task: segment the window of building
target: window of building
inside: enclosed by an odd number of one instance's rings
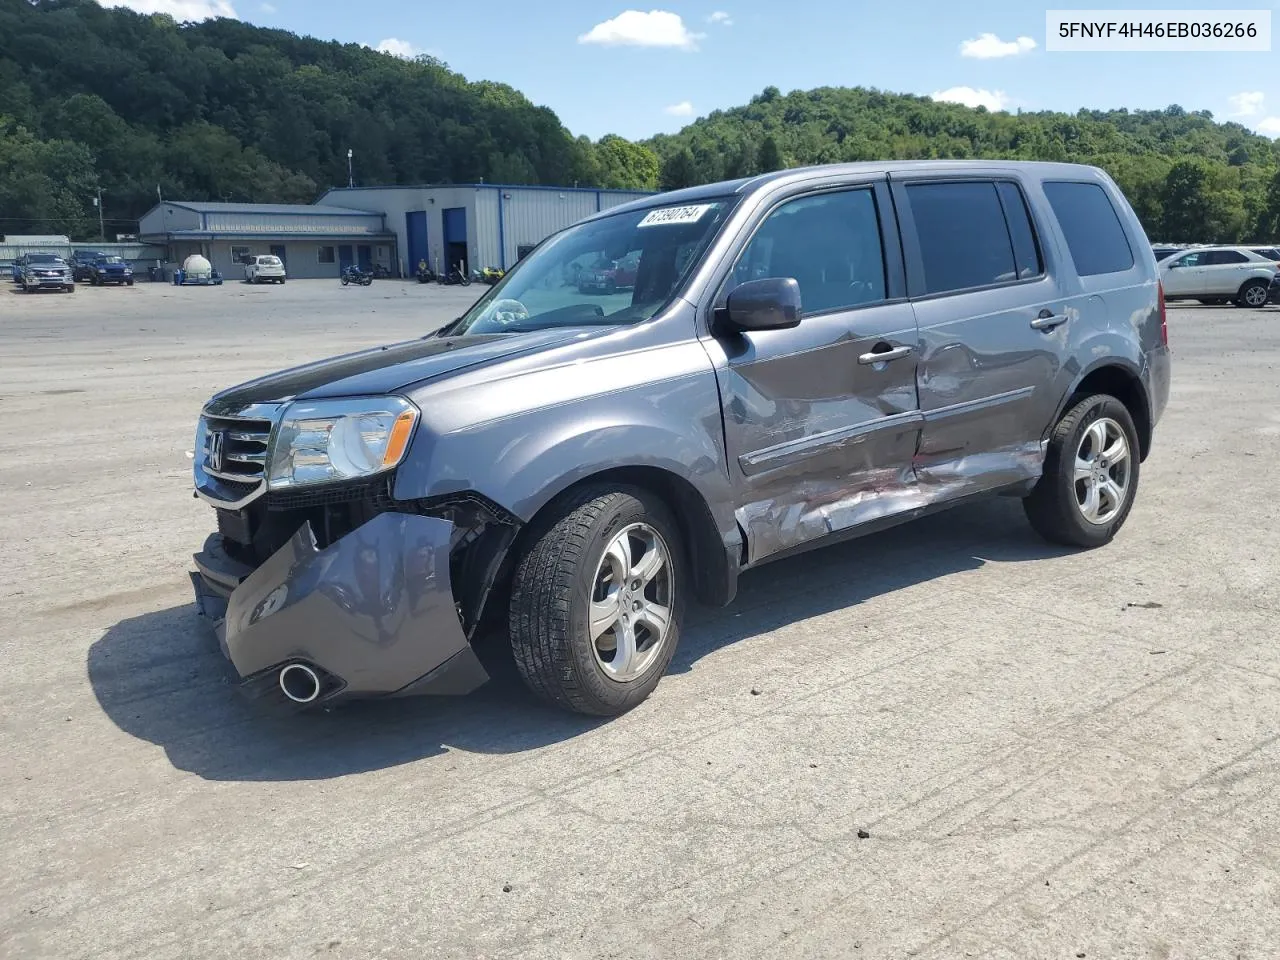
[[[318,253],[318,262],[322,264],[332,264],[336,262],[335,253],[335,248],[332,246],[320,246]]]
[[[802,197],[784,203],[771,212],[748,243],[736,263],[726,291],[746,281],[764,278],[793,278],[799,283],[803,310],[806,315],[845,309],[885,299],[885,272],[882,242],[874,197],[870,189],[857,189]]]
[[[244,264],[248,262],[250,258],[250,248],[246,246],[232,246],[231,249],[232,262]]]
[[[1105,190],[1099,184],[1076,182],[1046,182],[1042,187],[1061,226],[1078,275],[1087,276],[1126,271],[1134,266],[1134,257],[1123,227]]]
[[[1012,240],[995,182],[958,182],[913,184],[906,187],[920,248],[927,294],[936,294],[1015,281],[1021,274],[1015,262]]]
[[[535,245],[531,244],[520,244],[517,248],[517,261],[522,260],[535,249]]]

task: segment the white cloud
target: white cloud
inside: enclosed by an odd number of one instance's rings
[[[1010,41],[1002,41],[995,33],[983,33],[977,38],[962,42],[959,49],[962,56],[979,59],[990,59],[1021,55],[1029,52],[1038,46],[1032,37],[1022,36]]]
[[[167,14],[179,21],[195,21],[220,17],[239,19],[230,0],[100,0],[102,5],[110,7],[126,7],[142,14]]]
[[[730,14],[725,11],[715,11],[709,15],[706,19],[708,23],[721,25],[727,27],[732,26],[734,22]]]
[[[1255,125],[1258,132],[1271,137],[1280,137],[1280,116],[1270,116],[1261,120]]]
[[[577,38],[580,44],[596,44],[608,46],[625,45],[629,46],[674,48],[692,51],[697,49],[697,42],[704,35],[692,33],[679,15],[668,11],[652,10],[647,13],[635,10],[626,10],[615,17],[595,25],[591,30]]]
[[[1240,117],[1254,116],[1262,112],[1265,97],[1263,92],[1242,92],[1231,96],[1228,99],[1233,109],[1231,116]]]
[[[261,4],[261,11],[266,14],[274,14],[278,12],[278,8],[271,3],[266,2]]]
[[[670,116],[683,117],[688,117],[694,114],[694,107],[690,101],[684,101],[664,107],[664,112]]]
[[[375,48],[379,52],[388,54],[405,59],[411,59],[418,55],[419,51],[410,42],[395,38],[387,38],[378,43]]]
[[[931,94],[931,98],[936,101],[956,103],[971,107],[981,106],[992,112],[1005,110],[1011,101],[1006,94],[1000,91],[993,91],[965,86],[958,86]]]

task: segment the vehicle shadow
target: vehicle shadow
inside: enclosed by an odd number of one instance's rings
[[[190,604],[123,620],[112,627],[88,651],[88,677],[102,709],[121,730],[162,747],[175,767],[215,781],[319,780],[409,763],[457,749],[483,753],[517,753],[573,738],[607,721],[572,715],[540,705],[523,689],[510,660],[491,647],[483,652],[493,679],[479,690],[463,698],[422,698],[352,704],[329,712],[294,713],[240,694],[233,671]],[[776,563],[744,575],[738,599],[727,609],[690,608],[672,672],[690,672],[701,657],[737,641],[912,585],[995,561],[1015,563],[1065,554],[1037,539],[1028,528],[1016,501],[996,501],[961,508],[882,533]]]

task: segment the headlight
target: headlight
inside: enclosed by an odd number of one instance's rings
[[[345,400],[298,401],[288,407],[275,434],[270,453],[268,486],[274,489],[326,482],[337,482],[375,475],[398,466],[406,451],[418,417],[418,410],[406,400],[396,397],[376,397]]]

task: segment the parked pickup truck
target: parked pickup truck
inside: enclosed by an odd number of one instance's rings
[[[75,292],[75,283],[71,267],[61,257],[51,254],[28,254],[19,259],[20,267],[18,281],[25,293],[32,293],[44,290]]]
[[[486,624],[503,627],[520,674],[539,697],[584,714],[618,715],[645,700],[673,659],[687,602],[730,603],[743,570],[989,494],[1021,498],[1031,525],[1051,541],[1088,549],[1109,543],[1128,517],[1171,383],[1164,303],[1152,250],[1125,197],[1101,170],[1077,165],[965,161],[875,163],[797,169],[646,198],[594,216],[550,237],[457,320],[425,336],[271,374],[219,393],[204,408],[195,438],[195,493],[216,509],[217,529],[196,556],[196,600],[247,687],[296,704],[332,704],[345,698],[466,693],[487,679],[472,644]],[[632,295],[622,305],[561,286],[568,265],[590,255],[614,260],[640,251]]]
[[[92,269],[91,282],[94,286],[116,285],[123,285],[134,286],[134,277],[132,269],[127,262],[117,256],[101,256],[94,264]]]

